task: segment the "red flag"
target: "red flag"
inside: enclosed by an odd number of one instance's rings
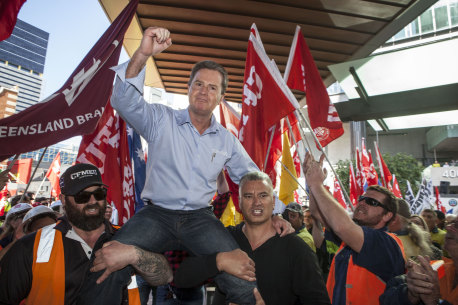
[[[235,111],[224,99],[220,104],[220,121],[221,125],[227,129],[229,131],[236,137],[238,137],[238,133],[240,124],[240,114]]]
[[[342,135],[344,132],[341,121],[335,108],[329,98],[328,94],[303,35],[299,26],[297,26],[285,72],[285,78],[289,88],[299,90],[306,93],[306,99],[311,127],[323,147]]]
[[[239,139],[249,155],[261,170],[265,170],[265,158],[267,150],[268,141],[267,132],[270,128],[290,113],[299,108],[297,101],[292,93],[287,87],[278,70],[272,64],[265,53],[262,45],[256,37],[250,32],[245,70],[242,111],[242,119],[239,134]]]
[[[9,38],[12,33],[17,21],[17,16],[23,4],[27,0],[2,0],[0,3],[0,41],[2,41]]]
[[[347,208],[342,191],[339,183],[335,176],[334,178],[334,184],[333,197],[342,205],[344,209],[348,209]]]
[[[439,210],[443,212],[445,215],[446,211],[446,210],[440,199],[439,191],[437,186],[433,187],[435,188],[436,202],[437,210]]]
[[[377,185],[379,181],[377,172],[376,171],[373,162],[373,161],[370,149],[368,152],[369,160],[368,185]]]
[[[16,160],[14,165],[13,166],[10,171],[10,174],[13,175],[14,180],[16,180],[16,183],[24,184],[28,184],[29,181],[31,176],[31,172],[33,159],[31,158],[27,158],[29,159],[20,159]],[[10,163],[9,161],[8,164]]]
[[[350,194],[350,199],[353,206],[357,206],[355,205],[357,204],[359,195],[360,195],[358,186],[357,186],[355,174],[354,172],[352,163],[350,161],[349,170],[349,174]]]
[[[388,184],[389,185],[392,178],[392,175],[389,170],[386,164],[383,159],[378,146],[376,141],[375,143],[374,141],[374,145],[376,149],[376,157],[378,161],[380,172],[384,186],[388,188]]]
[[[393,180],[392,190],[393,194],[398,198],[403,198],[402,195],[402,194],[400,190],[399,185],[396,179],[395,175],[393,175],[393,179],[392,182]]]
[[[294,151],[293,156],[293,160],[296,171],[297,178],[301,176],[301,163],[297,149],[297,147]]]
[[[47,173],[46,172],[46,176],[51,183],[52,189],[52,194],[55,198],[56,197],[61,193],[59,182],[61,171],[60,173],[61,163],[60,152],[59,152],[54,159],[50,166]]]
[[[103,112],[104,107],[111,93],[115,73],[110,68],[118,63],[124,35],[136,10],[138,0],[132,0],[111,25],[83,60],[63,86],[62,88],[42,102],[34,105],[19,113],[0,120],[0,145],[2,149],[0,160],[4,160],[12,155],[30,151],[53,144],[74,136],[92,133]]]
[[[111,204],[114,204],[118,212],[118,224],[123,225],[134,213],[135,209],[134,186],[131,162],[129,154],[128,142],[125,122],[117,115],[115,115],[110,103],[108,103],[106,109],[95,130],[92,134],[84,136],[80,145],[77,159],[77,163],[90,163],[98,167],[101,173],[104,184],[108,185],[107,201]]]

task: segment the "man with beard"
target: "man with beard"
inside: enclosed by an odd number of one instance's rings
[[[323,182],[326,177],[326,171],[322,169],[324,157],[322,154],[319,162],[315,161],[311,154],[307,153],[303,167],[310,190],[310,208],[315,218],[320,219],[327,229],[331,230],[341,242],[340,249],[336,254],[332,263],[327,282],[328,293],[333,305],[348,304],[379,304],[379,297],[384,291],[386,282],[396,276],[404,273],[404,261],[401,241],[393,234],[387,232],[387,225],[397,213],[397,204],[396,197],[387,189],[377,185],[369,186],[364,194],[359,198],[352,220],[346,211],[332,196],[324,187]]]
[[[102,181],[98,168],[90,164],[78,164],[69,168],[60,179],[60,187],[62,192],[60,199],[65,210],[65,216],[60,219],[58,223],[47,226],[17,241],[0,263],[0,304],[18,304],[25,300],[27,304],[75,304],[79,293],[89,268],[91,255],[107,241],[111,238],[116,231],[104,218],[107,203],[106,198],[106,188]],[[135,270],[153,285],[162,285],[171,280],[172,276],[167,260],[161,255],[148,252],[132,246],[124,245],[122,251],[118,252],[119,259],[133,266]],[[125,295],[125,301],[134,304],[131,292],[135,291],[129,288],[129,293]]]

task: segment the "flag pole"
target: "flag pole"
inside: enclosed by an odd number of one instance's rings
[[[45,147],[43,152],[30,178],[25,190],[20,199],[19,202],[23,202],[22,201],[27,192],[30,185],[37,170],[39,166],[40,165],[45,153],[48,148],[48,147],[49,146]]]
[[[277,160],[277,162],[279,162],[287,172],[305,192],[308,196],[309,195],[307,191],[300,183],[297,179],[286,166],[281,160]]]
[[[273,129],[270,137],[268,146],[265,159],[263,166],[264,167],[263,172],[267,171],[266,170],[266,166],[268,158],[270,152],[271,146],[273,139],[276,127],[276,124],[272,126],[271,129]]]
[[[346,199],[350,204],[349,206],[352,208],[351,200],[350,200],[349,196],[344,188],[339,176],[338,176],[329,159],[321,144],[317,138],[311,127],[310,123],[308,121],[299,109],[298,113],[299,111],[300,116],[307,126],[311,131],[311,133],[315,141],[324,155],[326,159],[330,166],[330,167],[339,183],[341,186],[342,191],[344,194]]]
[[[46,175],[41,182],[38,188],[37,194],[40,193],[41,195],[42,192],[40,190],[46,178]]]
[[[384,171],[383,167],[381,163],[381,158],[380,151],[378,145],[379,144],[375,141],[374,140],[374,145],[376,149],[376,153],[377,159],[379,166],[379,170],[382,178],[382,182],[383,186],[387,188],[388,186],[386,184],[385,180]]]

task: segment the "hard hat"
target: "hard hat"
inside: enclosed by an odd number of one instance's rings
[[[17,214],[21,212],[27,211],[32,209],[32,207],[30,204],[26,203],[18,203],[9,210],[6,217],[5,222],[9,220],[8,219],[12,217],[12,215]]]
[[[55,208],[53,207],[61,206],[62,204],[61,200],[59,200],[52,202],[52,204],[50,206],[50,208]]]
[[[23,221],[23,230],[24,232],[28,232],[28,228],[31,223],[32,223],[34,219],[41,215],[50,215],[48,216],[56,220],[56,215],[52,209],[46,206],[41,205],[36,207],[35,207],[28,211],[26,215],[24,216]]]

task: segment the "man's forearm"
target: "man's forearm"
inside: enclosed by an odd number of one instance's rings
[[[138,257],[136,263],[132,265],[137,272],[141,276],[152,286],[158,286],[166,284],[172,281],[173,277],[172,271],[167,260],[163,255],[146,251],[136,247],[135,248]]]
[[[147,61],[149,57],[143,56],[145,55],[140,54],[140,52],[136,51],[132,57],[130,61],[126,70],[126,74],[125,75],[126,79],[135,77],[139,74],[146,64]]]

